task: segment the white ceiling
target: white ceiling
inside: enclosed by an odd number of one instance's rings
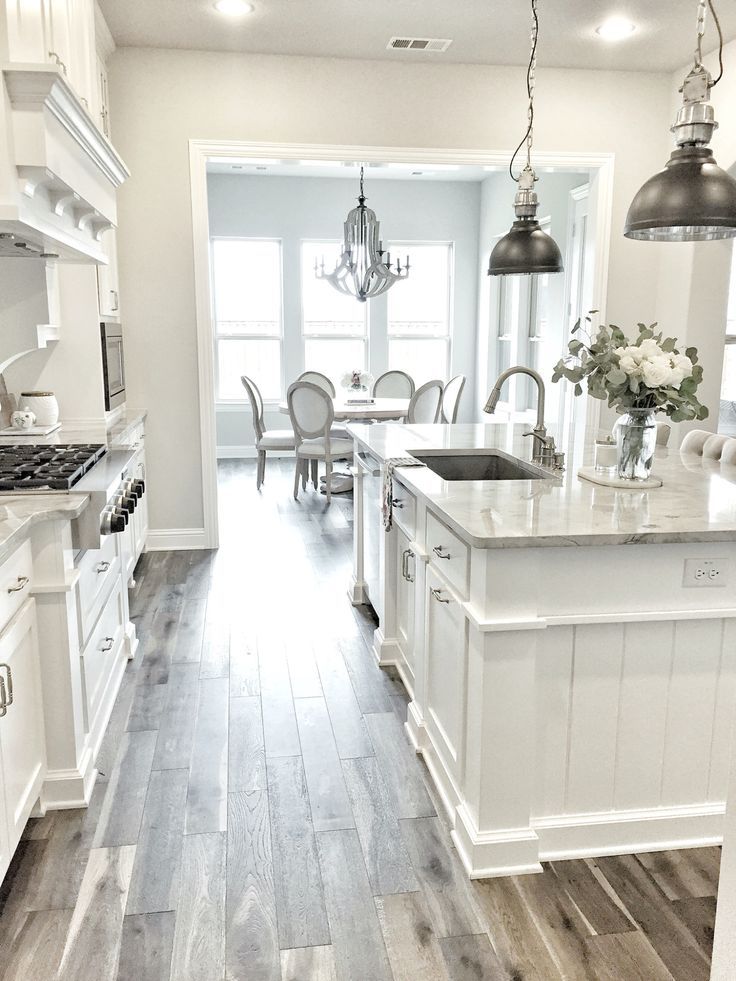
[[[524,64],[527,58],[530,21],[530,4],[521,0],[253,0],[255,13],[235,20],[215,12],[212,0],[99,0],[117,45],[390,60],[423,63]],[[540,65],[650,71],[673,70],[688,62],[694,45],[696,0],[558,0],[540,0]],[[453,39],[446,53],[387,51],[389,37],[402,35]],[[594,30],[609,14],[625,15],[638,26],[631,38],[614,44],[601,41]],[[736,5],[730,0],[717,0],[717,8],[727,39],[736,37]],[[716,47],[714,25],[709,21],[705,49]]]

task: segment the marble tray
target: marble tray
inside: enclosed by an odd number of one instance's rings
[[[606,487],[636,491],[637,490],[662,487],[663,481],[655,476],[651,476],[645,480],[632,481],[624,479],[612,474],[597,470],[593,467],[581,467],[576,474],[583,479]]]

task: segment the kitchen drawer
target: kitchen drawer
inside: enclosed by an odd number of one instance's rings
[[[100,549],[90,550],[84,553],[79,563],[78,602],[79,621],[82,645],[84,643],[99,614],[101,606],[112,579],[120,575],[120,561],[118,555],[117,535],[102,536]]]
[[[32,591],[32,556],[30,540],[25,540],[0,567],[0,630],[2,630],[19,609]]]
[[[119,577],[89,638],[81,656],[86,731],[92,731],[97,714],[120,656],[124,638],[125,616],[122,582]]]
[[[405,532],[410,539],[414,539],[416,532],[416,497],[410,492],[398,481],[394,478],[393,485],[393,505],[392,514],[394,522]]]
[[[469,562],[470,555],[468,546],[430,512],[427,512],[426,535],[426,549],[430,562],[446,579],[463,599],[467,599],[468,592]]]

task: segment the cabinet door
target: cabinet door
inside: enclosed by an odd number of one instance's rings
[[[46,26],[47,0],[6,0],[5,11],[7,26],[8,58],[11,62],[32,63],[45,63],[48,59],[48,50]]]
[[[108,86],[108,77],[106,64],[101,56],[97,53],[96,58],[96,83],[97,87],[96,98],[96,120],[99,127],[106,137],[110,137],[109,103]]]
[[[31,597],[0,636],[0,676],[4,681],[9,702],[12,682],[12,703],[7,706],[6,714],[0,720],[0,749],[2,753],[2,771],[5,801],[5,814],[11,851],[15,848],[38,796],[45,771],[45,752],[43,706],[40,676],[35,601]]]
[[[380,591],[380,574],[381,538],[385,533],[382,524],[380,507],[381,485],[381,476],[373,476],[369,470],[362,479],[363,495],[364,547],[364,580],[370,601],[379,619],[383,620],[383,606]]]
[[[97,117],[94,113],[96,100],[96,49],[93,0],[68,0],[68,18],[70,30],[70,53],[69,80],[86,108],[97,122]]]
[[[108,258],[108,264],[97,266],[98,294],[100,315],[104,318],[117,320],[120,316],[116,234],[113,228],[104,233],[102,240],[102,247]]]
[[[416,555],[410,547],[408,537],[397,527],[397,564],[396,577],[397,585],[396,608],[396,625],[397,639],[412,681],[414,673],[415,600],[416,594]]]
[[[146,484],[146,491],[143,496],[139,501],[135,514],[135,564],[145,548],[148,530],[148,519],[147,496],[148,489]],[[146,471],[145,460],[142,456],[138,461],[135,468],[133,476],[137,479],[141,479],[146,481]]]
[[[57,64],[68,81],[72,84],[72,73],[71,69],[73,56],[72,47],[72,22],[73,10],[71,0],[44,0],[44,14],[46,49],[44,61],[48,61]]]
[[[450,592],[445,583],[430,566],[427,570],[426,619],[427,693],[427,722],[435,748],[440,752],[449,771],[457,777],[462,751],[463,725],[467,668],[467,626],[463,608]]]

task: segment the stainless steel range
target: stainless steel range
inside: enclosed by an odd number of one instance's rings
[[[0,495],[70,493],[88,494],[91,503],[72,524],[75,549],[99,549],[101,536],[124,532],[131,516],[145,492],[145,482],[128,474],[134,450],[109,450],[101,444],[20,444],[0,446]]]

